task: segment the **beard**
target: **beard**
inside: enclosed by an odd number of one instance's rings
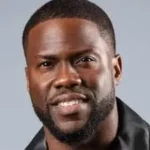
[[[38,107],[33,103],[33,107],[36,114],[39,119],[43,124],[43,125],[47,127],[49,131],[55,138],[61,142],[66,143],[72,146],[78,146],[84,144],[85,144],[91,140],[95,137],[97,132],[97,128],[104,119],[110,114],[114,107],[115,99],[115,90],[114,85],[111,89],[111,91],[104,97],[100,99],[99,103],[94,100],[92,102],[92,110],[89,118],[85,125],[80,129],[77,131],[70,133],[66,133],[60,130],[55,123],[52,118],[52,117],[49,112],[49,110],[48,106],[46,111],[44,111]]]

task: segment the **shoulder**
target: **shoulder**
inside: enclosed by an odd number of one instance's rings
[[[38,149],[42,150],[45,150],[44,145],[44,131],[43,127],[42,127],[35,136],[29,144],[25,149],[26,150],[40,150]]]
[[[134,149],[135,147],[142,148],[144,150],[149,150],[150,142],[150,125],[138,114],[132,109],[119,99],[117,99],[118,108],[119,116],[120,127],[119,132],[119,136],[125,144]]]

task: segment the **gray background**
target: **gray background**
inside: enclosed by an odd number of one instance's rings
[[[26,88],[26,84],[24,71],[25,61],[21,41],[22,32],[24,25],[32,13],[40,6],[46,2],[46,0],[12,0],[14,1],[6,0],[0,0],[0,53],[1,51],[0,60],[0,119],[0,150],[23,150],[41,126],[41,124],[34,114]],[[150,0],[106,0],[92,0],[101,6],[108,14],[113,22],[116,31],[117,47],[117,51],[123,56],[123,76],[121,85],[117,89],[117,95],[121,98],[147,121],[150,123],[150,107],[149,109],[150,101],[149,89],[150,79],[150,70],[149,66],[150,60],[150,4]]]

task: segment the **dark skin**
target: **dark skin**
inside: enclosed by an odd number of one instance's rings
[[[119,83],[121,76],[122,68],[120,55],[113,56],[112,47],[102,38],[96,25],[89,21],[81,19],[70,18],[68,19],[54,19],[46,21],[35,26],[29,33],[26,54],[27,67],[25,68],[27,78],[28,88],[32,101],[40,110],[46,111],[47,104],[49,104],[49,113],[59,129],[65,133],[71,133],[76,131],[83,127],[89,119],[92,109],[91,101],[86,99],[86,93],[90,92],[97,96],[97,102],[100,103],[101,99],[107,95],[111,90],[111,88]],[[96,135],[87,142],[76,147],[71,146],[65,143],[60,142],[47,128],[45,125],[44,128],[46,139],[49,149],[54,150],[76,150],[74,149],[83,150],[106,149],[116,136],[118,125],[118,112],[115,98],[114,107],[107,117],[101,122],[99,124],[96,131]],[[58,107],[58,102],[63,101],[66,96],[68,101],[74,98],[84,101],[84,102],[73,107]],[[56,98],[57,93],[59,93],[60,89],[65,89],[72,91],[73,87],[79,90],[84,89],[88,89],[88,91],[84,90],[84,94],[71,92],[70,93]]]

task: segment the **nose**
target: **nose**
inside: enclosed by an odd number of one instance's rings
[[[68,88],[72,88],[76,86],[79,86],[81,83],[81,77],[80,79],[79,75],[75,69],[70,65],[63,64],[65,65],[62,65],[59,69],[56,77],[54,83],[55,88],[59,88],[63,87]]]

